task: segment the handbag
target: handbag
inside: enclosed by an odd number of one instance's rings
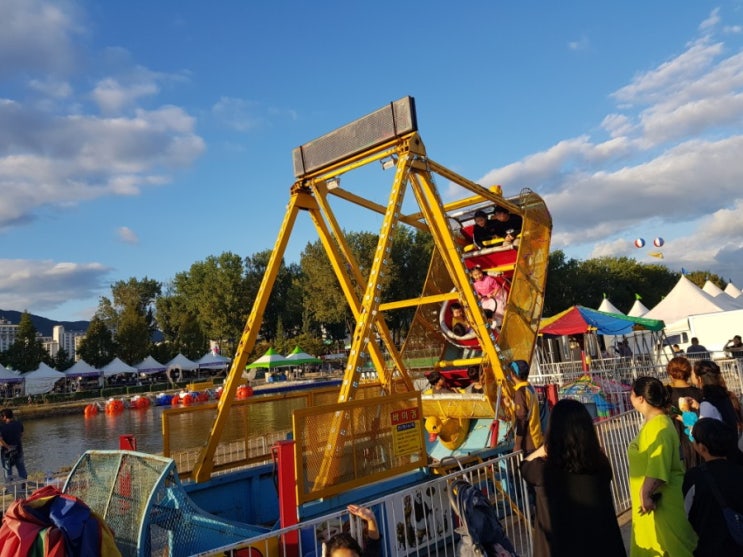
[[[739,546],[743,546],[743,513],[737,512],[725,504],[721,494],[714,480],[707,470],[706,466],[702,466],[703,474],[717,502],[721,509],[728,531],[733,539]]]

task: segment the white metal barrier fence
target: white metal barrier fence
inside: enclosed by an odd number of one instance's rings
[[[532,555],[533,539],[531,508],[526,484],[520,479],[519,468],[523,456],[520,452],[508,454],[401,491],[385,497],[362,503],[374,511],[384,541],[382,555],[386,557],[408,557],[417,556],[454,557],[459,536],[456,531],[457,519],[451,507],[448,494],[450,485],[457,479],[464,479],[481,488],[493,504],[508,536],[521,556]],[[223,547],[199,555],[206,556],[239,556],[250,546],[264,557],[321,557],[322,543],[336,533],[346,530],[360,540],[362,524],[357,518],[344,511],[292,527],[271,532],[242,543]],[[599,439],[611,463],[613,474],[612,490],[616,512],[620,514],[630,508],[628,476],[627,446],[637,433],[641,424],[641,415],[634,410],[596,423]]]

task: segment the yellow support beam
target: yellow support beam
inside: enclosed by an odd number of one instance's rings
[[[229,416],[229,412],[250,353],[253,349],[270,295],[275,281],[299,210],[311,202],[307,192],[301,188],[294,188],[288,207],[250,314],[249,315],[229,371],[218,405],[218,411],[207,442],[200,452],[194,468],[194,477],[197,482],[207,481],[211,477],[214,456]]]

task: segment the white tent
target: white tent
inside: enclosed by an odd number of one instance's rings
[[[65,376],[69,378],[87,377],[102,376],[102,371],[93,367],[82,359],[80,359],[71,367],[64,372]]]
[[[645,314],[643,318],[662,320],[666,323],[672,323],[691,315],[724,311],[740,308],[734,302],[713,297],[682,275],[676,285],[660,302]]]
[[[728,283],[724,291],[725,292],[733,298],[739,298],[742,294],[741,290],[736,287],[731,281],[730,283]]]
[[[743,298],[737,298],[724,291],[707,279],[703,287],[703,291],[710,295],[718,301],[724,301],[724,303],[734,305],[738,308],[743,308]]]
[[[216,355],[210,351],[204,356],[197,361],[199,368],[216,369],[224,369],[228,367],[230,359],[220,355]]]
[[[142,362],[140,362],[134,366],[138,371],[139,373],[148,374],[148,375],[162,372],[166,371],[166,366],[162,364],[156,360],[151,356],[147,356]]]
[[[604,297],[600,305],[596,310],[608,313],[617,314],[623,315],[623,313],[611,303],[607,297]]]
[[[23,381],[23,376],[7,369],[0,363],[0,383],[18,383]]]
[[[165,364],[167,370],[175,369],[186,370],[195,370],[199,368],[199,364],[187,358],[183,354],[179,353],[178,355]]]
[[[117,357],[116,358],[103,367],[103,371],[104,377],[110,377],[115,375],[128,373],[129,374],[136,373],[139,371],[137,369],[127,364]]]
[[[647,307],[641,302],[639,298],[637,298],[627,315],[631,317],[644,317],[649,311]]]
[[[25,395],[34,395],[47,393],[53,390],[55,383],[61,379],[65,378],[65,374],[54,369],[42,362],[36,370],[27,373],[23,375],[25,386]]]

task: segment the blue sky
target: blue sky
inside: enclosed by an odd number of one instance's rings
[[[166,281],[195,262],[227,250],[246,256],[272,247],[290,195],[291,149],[407,94],[416,98],[420,132],[432,159],[484,185],[499,183],[510,196],[529,186],[546,198],[554,219],[553,245],[580,259],[599,255],[628,256],[653,264],[652,247],[634,249],[634,238],[664,237],[663,262],[673,269],[708,269],[743,287],[743,1],[516,2],[408,3],[196,1],[125,2],[0,0],[0,309],[28,310],[58,320],[89,319],[113,281],[146,277]],[[300,222],[287,255],[292,261],[316,235],[308,222]],[[341,222],[348,230],[365,223]]]

